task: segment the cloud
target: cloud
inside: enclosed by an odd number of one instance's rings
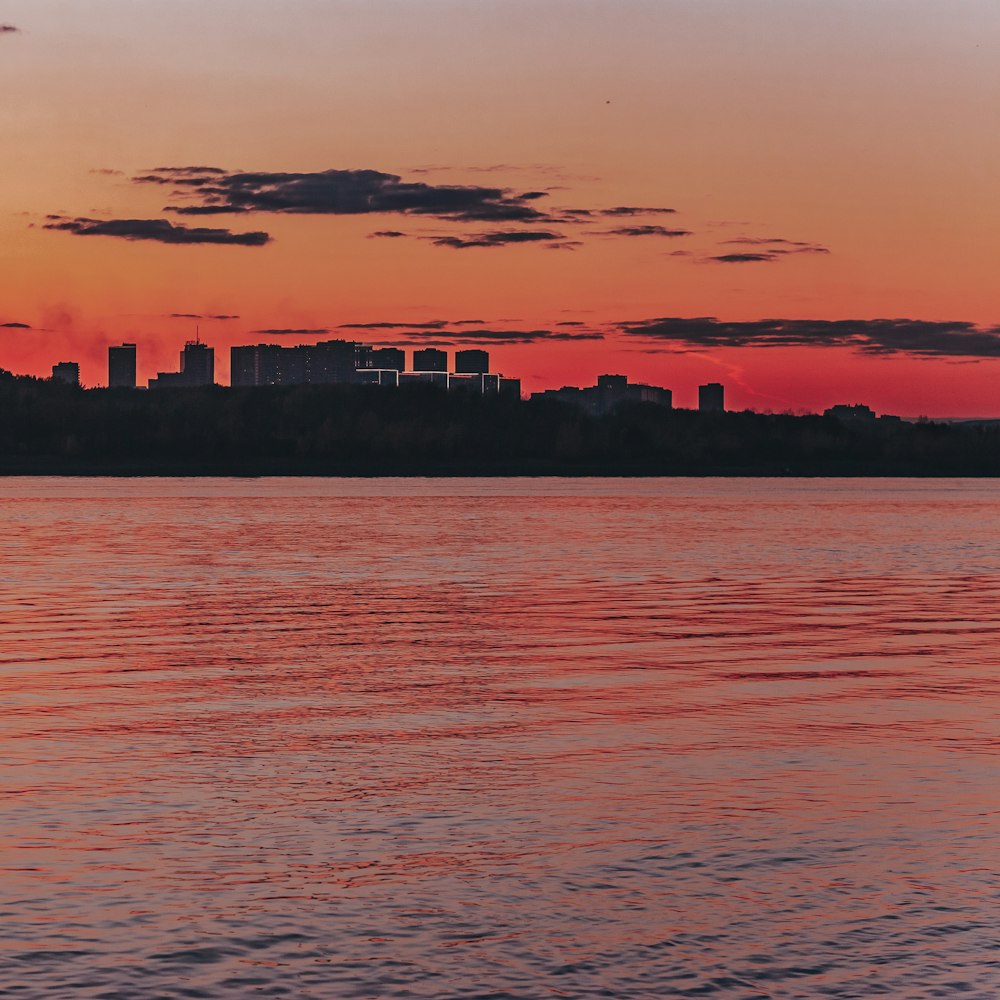
[[[384,230],[382,231],[376,231],[370,234],[367,238],[388,238],[393,239],[407,236],[404,232],[392,230]]]
[[[182,313],[171,313],[167,318],[176,319],[184,319],[207,320],[219,321],[236,320],[242,318],[238,315],[226,314],[204,314]]]
[[[706,258],[710,261],[722,263],[741,263],[764,262],[772,262],[780,259],[777,255],[771,252],[748,252],[746,253],[730,253]]]
[[[761,249],[753,251],[726,253],[708,258],[708,260],[723,263],[770,262],[777,261],[783,256],[793,254],[815,254],[824,255],[832,253],[828,247],[815,243],[777,238],[741,237],[722,241],[722,246],[733,245],[756,247]]]
[[[339,329],[414,329],[441,330],[450,325],[446,320],[434,320],[423,322],[400,322],[384,321],[341,324]]]
[[[691,231],[684,229],[671,229],[658,225],[639,225],[637,226],[624,227],[605,231],[607,234],[631,237],[651,236],[668,237],[681,237],[691,235]]]
[[[618,206],[613,208],[599,210],[599,214],[606,216],[612,216],[616,217],[629,216],[659,214],[675,214],[677,209],[664,207],[644,207]]]
[[[8,24],[0,24],[0,35],[7,34],[15,33],[19,33],[20,29],[14,25]]]
[[[120,170],[108,168],[94,168],[89,171],[89,173],[98,175],[109,176],[124,176],[124,172]]]
[[[229,172],[216,167],[160,167],[132,178],[135,183],[160,185],[170,189],[175,197],[195,199],[192,204],[172,205],[168,210],[187,215],[253,212],[344,215],[386,213],[433,216],[458,221],[538,221],[545,214],[527,204],[541,194],[533,191],[520,196],[504,188],[469,185],[439,185],[403,180],[400,176],[371,169],[328,170],[315,172]]]
[[[677,317],[663,317],[640,321],[627,321],[617,326],[625,334],[669,345],[678,350],[695,350],[708,348],[763,347],[838,347],[852,349],[862,354],[887,356],[1000,358],[1000,326],[984,328],[966,321],[931,321],[908,319],[837,320],[767,319],[756,321],[721,321],[712,317],[685,318]]]
[[[433,339],[434,343],[452,342],[460,344],[477,343],[510,344],[524,344],[548,341],[560,342],[569,341],[588,341],[604,339],[604,333],[599,331],[585,332],[566,332],[541,329],[535,330],[513,330],[477,329],[473,330],[434,331],[433,335],[429,332],[410,334],[410,339]]]
[[[32,329],[31,325],[20,322],[7,322],[3,323],[0,323],[0,329],[22,329],[27,330]]]
[[[558,233],[541,230],[522,230],[518,231],[496,231],[475,235],[467,238],[454,236],[428,237],[434,245],[459,249],[486,247],[496,247],[517,244],[541,242],[561,241],[563,237]]]
[[[87,218],[69,218],[50,214],[44,228],[69,232],[82,236],[111,236],[133,241],[153,241],[175,245],[208,244],[220,244],[250,246],[262,246],[270,242],[271,238],[266,232],[235,233],[227,229],[192,228],[173,224],[167,220],[126,219],[101,221]]]
[[[327,328],[315,328],[311,329],[295,328],[270,328],[266,329],[260,329],[252,331],[252,334],[274,336],[309,336],[324,335],[332,332]]]

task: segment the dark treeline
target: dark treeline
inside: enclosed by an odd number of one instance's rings
[[[392,389],[364,386],[310,386],[234,389],[222,387],[152,391],[87,389],[0,372],[0,474],[282,475],[873,475],[1000,476],[1000,429],[992,426],[876,422],[846,425],[828,417],[738,413],[702,414],[644,404],[627,405],[604,417],[591,417],[570,405],[548,400],[518,401],[417,386]]]

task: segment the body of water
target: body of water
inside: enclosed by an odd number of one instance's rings
[[[339,998],[996,997],[1000,992],[1000,801],[1000,486],[990,481],[665,480],[138,480],[6,479],[0,491],[0,996],[83,998]]]

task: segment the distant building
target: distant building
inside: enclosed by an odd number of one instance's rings
[[[436,348],[431,347],[413,351],[413,372],[437,372],[448,373],[448,357],[447,352]]]
[[[447,389],[449,384],[449,374],[445,371],[416,371],[412,372],[398,372],[398,382],[399,386],[422,384],[435,385]]]
[[[499,393],[502,397],[510,399],[521,399],[521,382],[519,378],[500,377],[499,382]]]
[[[403,349],[395,348],[374,348],[371,353],[372,367],[378,369],[390,369],[402,372],[405,368],[405,353]]]
[[[341,340],[333,340],[311,345],[285,346],[270,344],[231,347],[231,383],[234,387],[257,386],[280,386],[310,384],[344,384],[356,382],[359,360],[365,367],[359,370],[370,370],[370,359],[363,345]]]
[[[356,343],[340,340],[332,340],[301,348],[305,357],[305,382],[309,384],[338,384],[355,382],[357,347]]]
[[[641,384],[629,383],[625,375],[600,375],[595,386],[586,388],[566,387],[556,390],[548,390],[533,394],[532,398],[548,398],[576,405],[594,415],[601,415],[611,412],[623,403],[652,403],[667,408],[672,408],[672,393],[669,389]],[[520,394],[519,382],[516,390]]]
[[[214,384],[214,349],[197,340],[186,342],[180,356],[180,372],[162,372],[148,382],[149,389],[205,386]]]
[[[698,387],[698,408],[700,412],[721,412],[725,411],[724,396],[724,386],[719,383],[709,383]]]
[[[80,379],[79,364],[75,362],[59,362],[53,366],[51,378],[53,381],[57,381],[72,385],[80,385]]]
[[[108,388],[124,388],[135,389],[137,384],[136,371],[136,343],[125,343],[119,346],[108,346]]]
[[[186,384],[192,386],[214,385],[214,349],[197,340],[186,343],[180,357],[181,373],[185,376]]]
[[[460,374],[485,374],[490,371],[489,362],[489,354],[486,350],[474,349],[468,349],[455,352],[455,373]]]
[[[357,380],[360,384],[371,384],[383,386],[397,387],[399,383],[400,372],[393,368],[389,369],[371,368],[366,369],[359,369],[356,374]]]
[[[844,422],[862,422],[867,423],[876,421],[876,413],[867,406],[862,404],[839,404],[824,410],[824,416],[834,418]]]

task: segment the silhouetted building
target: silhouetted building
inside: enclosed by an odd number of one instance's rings
[[[306,361],[305,381],[310,384],[340,384],[355,382],[357,352],[355,343],[341,340],[330,340],[303,348]]]
[[[79,364],[75,362],[59,362],[53,366],[51,377],[52,381],[58,381],[73,385],[80,385],[80,379]]]
[[[426,348],[413,351],[413,372],[448,372],[448,357],[447,352],[436,348]]]
[[[724,398],[724,386],[719,383],[709,383],[698,387],[698,408],[700,412],[721,412],[725,411]]]
[[[185,379],[185,384],[189,386],[201,386],[214,384],[214,350],[197,340],[187,342],[182,350],[180,360],[181,373]]]
[[[253,386],[319,384],[344,384],[357,382],[357,361],[363,362],[365,371],[371,368],[365,346],[342,340],[333,340],[311,345],[297,345],[289,347],[267,344],[231,347],[231,385],[236,386]]]
[[[148,382],[149,389],[205,386],[214,384],[214,350],[197,340],[186,342],[180,356],[180,372],[160,372]]]
[[[371,367],[378,369],[391,369],[402,372],[405,368],[405,353],[403,349],[395,348],[377,348],[372,350],[371,355],[372,362]]]
[[[548,390],[533,394],[533,398],[543,398],[554,399],[576,405],[594,415],[601,415],[611,412],[621,404],[647,402],[668,408],[672,408],[672,394],[671,390],[653,386],[629,383],[624,375],[600,375],[595,386],[586,388],[566,387],[556,390]],[[520,391],[519,383],[516,391]]]
[[[521,384],[520,379],[516,378],[501,377],[499,380],[499,393],[503,398],[521,399]]]
[[[357,380],[360,384],[371,384],[383,386],[398,387],[400,372],[395,369],[365,368],[367,369],[359,369],[356,374]]]
[[[304,384],[306,377],[306,347],[286,348],[278,345],[260,344],[247,346],[236,346],[231,348],[231,383],[234,387],[249,386],[275,386]]]
[[[445,371],[416,371],[412,372],[402,372],[398,373],[398,383],[400,386],[420,384],[424,384],[435,385],[447,389],[449,384],[449,374]]]
[[[486,350],[474,349],[468,349],[455,352],[455,373],[460,374],[485,374],[489,372],[489,354]]]
[[[839,404],[824,410],[824,416],[835,418],[843,422],[853,422],[874,423],[876,419],[876,413],[867,406],[862,404]]]
[[[109,388],[136,388],[136,343],[126,343],[119,346],[108,346],[108,382]]]

